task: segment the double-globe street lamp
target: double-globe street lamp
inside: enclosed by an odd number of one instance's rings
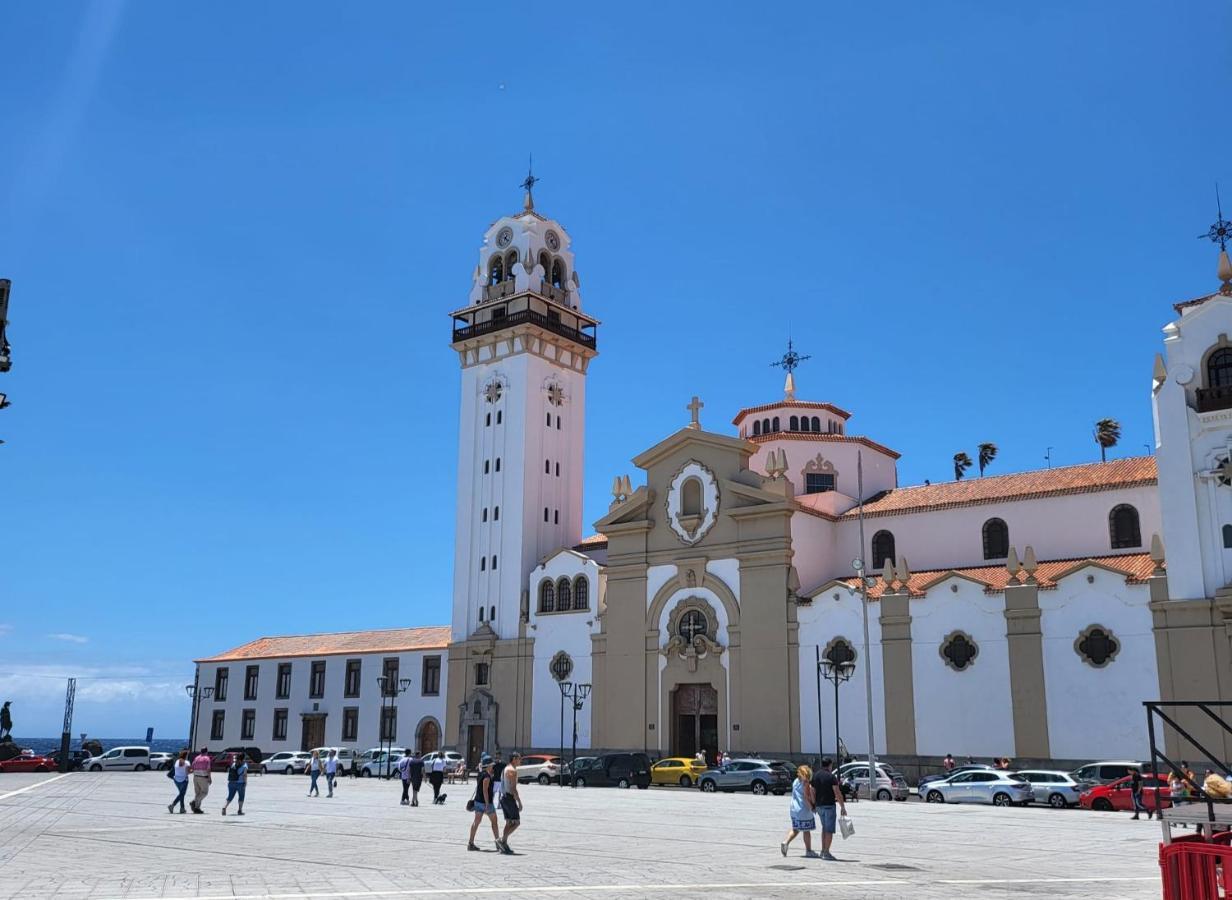
[[[839,706],[839,685],[850,679],[855,670],[854,651],[844,639],[833,643],[826,653],[825,657],[818,657],[818,679],[817,683],[819,702],[819,748],[821,731],[820,718],[820,679],[823,677],[834,684],[835,710],[835,751],[834,761],[835,771],[842,763]]]
[[[189,748],[191,753],[195,753],[197,749],[196,742],[196,729],[201,700],[208,700],[212,698],[214,691],[213,687],[200,687],[196,683],[185,685],[186,694],[192,702],[191,709],[191,717],[189,735]]]
[[[411,684],[411,678],[398,679],[392,676],[383,674],[377,677],[381,692],[380,745],[383,755],[384,776],[388,779],[390,772],[390,760],[394,738],[391,723],[392,717],[386,710],[394,711],[396,699],[398,695],[406,692]],[[386,752],[386,743],[390,746]]]
[[[583,708],[584,702],[590,693],[592,685],[588,683],[578,683],[568,682],[561,679],[557,681],[561,692],[561,748],[560,752],[561,762],[558,768],[559,773],[560,785],[564,787],[564,701],[569,700],[573,715],[571,756],[570,761],[571,772],[576,760],[577,734],[577,713]]]

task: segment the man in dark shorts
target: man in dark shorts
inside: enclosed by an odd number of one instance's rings
[[[821,859],[834,861],[835,857],[831,854],[830,849],[837,824],[836,806],[846,816],[845,804],[838,780],[832,771],[833,763],[829,757],[822,759],[820,768],[815,772],[811,781],[815,799],[815,808],[821,822],[822,838],[822,846]]]
[[[504,829],[499,844],[502,854],[513,855],[508,843],[509,836],[519,827],[522,804],[518,790],[518,772],[517,767],[521,758],[520,753],[515,751],[511,755],[509,763],[503,768],[501,779],[502,783],[499,804],[505,819]]]

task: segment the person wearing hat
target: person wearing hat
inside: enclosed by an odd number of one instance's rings
[[[509,763],[505,766],[501,775],[502,790],[500,795],[499,804],[505,819],[504,831],[498,843],[502,853],[509,855],[514,855],[508,843],[508,838],[520,825],[520,813],[522,809],[522,803],[518,789],[518,765],[522,756],[516,751],[511,754]]]
[[[475,837],[482,819],[486,815],[489,819],[497,850],[503,853],[493,797],[493,759],[486,753],[481,757],[475,795],[471,804],[474,813],[474,817],[470,830],[467,849],[473,851],[481,849],[475,844]]]

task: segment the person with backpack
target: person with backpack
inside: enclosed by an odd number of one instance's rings
[[[221,811],[222,815],[226,816],[228,806],[233,799],[238,799],[237,815],[244,815],[243,809],[248,768],[247,761],[243,754],[233,754],[228,771],[228,794]]]
[[[168,767],[168,776],[172,779],[177,791],[177,796],[168,807],[169,813],[173,813],[178,802],[180,814],[185,814],[185,797],[189,781],[190,766],[187,750],[182,750],[172,765]]]

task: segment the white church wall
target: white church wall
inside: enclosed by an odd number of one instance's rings
[[[1054,590],[1039,590],[1050,747],[1053,757],[1065,759],[1142,758],[1148,751],[1142,700],[1158,699],[1159,687],[1148,585],[1127,585],[1123,575],[1090,566],[1063,579]],[[1118,655],[1103,668],[1096,668],[1082,659],[1073,646],[1080,633],[1095,623],[1108,628],[1121,646]]]
[[[860,594],[842,587],[831,587],[809,603],[798,605],[798,618],[801,746],[805,753],[817,753],[819,744],[818,717],[818,691],[816,661],[818,647],[823,654],[830,640],[840,636],[848,639],[857,654],[856,669],[851,679],[839,687],[840,734],[847,749],[852,754],[867,753],[866,657],[864,652]],[[885,752],[881,638],[878,607],[874,601],[869,608],[869,620],[875,749],[879,753]],[[821,684],[821,751],[828,755],[835,753],[835,705],[833,684],[822,679]]]
[[[673,564],[667,565],[650,566],[647,570],[647,582],[646,605],[648,611],[656,595],[667,583],[677,576],[678,567]]]
[[[708,561],[706,568],[708,573],[720,579],[734,595],[739,604],[741,595],[740,586],[740,564],[738,559],[730,558]]]
[[[1154,486],[988,504],[900,515],[871,517],[865,519],[865,539],[868,547],[877,531],[887,529],[894,535],[896,556],[907,559],[913,571],[996,565],[1004,560],[984,560],[981,527],[989,518],[1000,518],[1007,523],[1010,544],[1021,554],[1031,544],[1038,559],[1064,559],[1147,551],[1152,534],[1161,531],[1158,493]],[[1139,548],[1111,549],[1108,517],[1112,509],[1123,502],[1134,506],[1138,511],[1143,544]],[[842,526],[854,544],[857,522],[845,519]],[[829,577],[850,575],[849,561],[840,560],[840,571]]]
[[[835,486],[839,493],[856,498],[858,485],[857,456],[862,460],[864,494],[866,498],[897,486],[896,462],[893,457],[853,440],[840,437],[826,439],[825,434],[815,437],[790,432],[777,435],[774,439],[759,442],[759,449],[750,460],[750,467],[762,474],[767,474],[765,464],[771,450],[785,450],[788,461],[788,477],[796,486],[797,492],[803,493],[805,480],[803,476],[805,465],[819,456],[833,464],[835,471]]]
[[[577,683],[592,683],[591,634],[598,630],[596,614],[600,595],[599,567],[593,560],[572,551],[561,551],[535,567],[528,576],[531,607],[529,634],[534,638],[534,656],[532,678],[531,745],[537,748],[559,748],[561,738],[561,693],[549,667],[557,652],[566,652],[573,661],[573,670],[568,680]],[[589,583],[588,610],[543,614],[538,612],[538,586],[546,577],[554,581],[567,576],[572,584],[578,576],[585,576]],[[577,718],[579,748],[589,748],[591,729],[591,703],[588,698]],[[564,742],[566,747],[571,746],[573,713],[565,704]]]
[[[838,542],[841,538],[839,529],[835,523],[806,513],[797,513],[791,517],[792,544],[794,552],[792,563],[796,569],[802,591],[807,591],[841,573],[844,566],[849,570],[854,553],[844,558],[838,555]]]
[[[910,600],[912,620],[912,661],[917,747],[918,754],[939,756],[952,752],[958,758],[1014,755],[1013,716],[1003,594],[986,594],[982,586],[966,579],[954,577],[930,588],[925,598]],[[966,632],[977,646],[978,655],[966,669],[959,671],[948,665],[939,652],[943,642],[954,631]]]

